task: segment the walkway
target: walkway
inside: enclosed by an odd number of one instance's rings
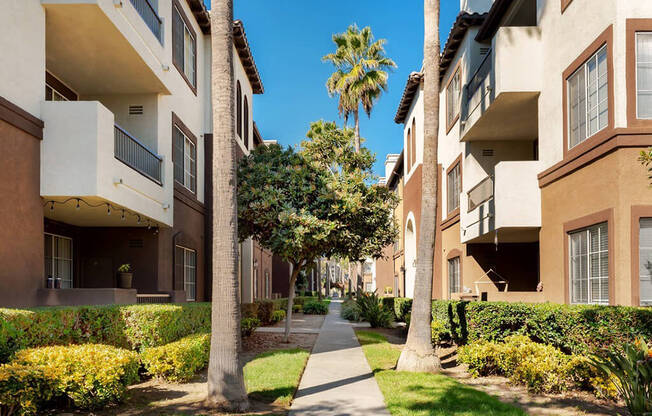
[[[341,301],[332,301],[329,310],[306,367],[295,399],[291,407],[290,416],[318,416],[372,415],[389,416],[381,393],[350,323],[340,317]]]

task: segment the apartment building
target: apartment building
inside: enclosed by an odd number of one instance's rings
[[[210,85],[210,18],[201,0],[8,0],[0,17],[0,62],[4,79],[0,82],[0,162],[5,168],[0,193],[4,202],[0,212],[0,306],[132,303],[143,301],[203,301],[210,297],[210,183],[212,115]],[[260,138],[253,124],[253,96],[264,90],[241,22],[234,22],[234,67],[236,88],[237,136],[233,140],[239,154],[247,154]],[[244,242],[242,251],[250,256],[242,266],[243,290],[252,292],[251,270],[255,270],[253,242]],[[117,268],[129,263],[133,274],[132,289],[118,288]]]
[[[652,103],[649,98],[650,60],[652,53],[652,3],[646,1],[568,0],[461,0],[461,11],[450,32],[441,56],[439,134],[439,203],[433,297],[537,302],[652,305],[652,237],[652,197],[646,171],[637,161],[638,153],[652,144]],[[416,194],[420,186],[423,140],[422,73],[411,74],[394,121],[404,125],[404,194],[406,290],[409,297],[414,244],[412,235],[418,228],[419,215]]]

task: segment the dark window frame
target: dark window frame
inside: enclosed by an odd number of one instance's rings
[[[197,81],[198,77],[197,56],[198,51],[197,48],[197,35],[178,0],[172,0],[172,58],[173,64],[192,91],[195,96],[197,96]],[[178,62],[176,55],[176,48],[175,38],[178,36],[177,31],[178,29],[174,22],[176,11],[192,36],[195,54],[194,52],[194,84],[186,76],[183,66],[183,62]],[[182,35],[182,48],[183,46],[183,33]]]
[[[174,141],[174,130],[177,129],[181,131],[193,144],[195,148],[195,161],[194,168],[192,173],[195,178],[195,183],[194,190],[190,189],[176,179],[175,173],[173,176],[175,187],[174,185],[175,190],[179,190],[184,193],[189,194],[195,199],[197,195],[198,183],[197,169],[198,161],[198,154],[197,139],[188,128],[174,112],[172,114],[172,148],[173,168],[176,168],[177,158],[179,157]],[[181,163],[185,161],[183,150],[181,156]]]

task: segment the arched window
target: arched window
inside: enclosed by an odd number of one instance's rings
[[[417,152],[416,147],[416,127],[415,120],[413,117],[412,122],[412,164],[413,166],[416,162],[416,156]]]
[[[412,129],[408,128],[407,137],[407,151],[405,159],[406,160],[407,172],[409,173],[411,169],[412,154],[412,150],[411,147],[412,143],[411,136],[412,138],[411,130]]]
[[[242,95],[240,82],[238,80],[236,91],[236,114],[237,120],[236,125],[237,133],[238,137],[242,138]]]
[[[249,111],[248,100],[246,96],[244,98],[244,144],[245,148],[249,149]]]

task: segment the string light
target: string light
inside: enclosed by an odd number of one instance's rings
[[[81,200],[77,199],[76,210],[79,210],[80,208],[80,201]]]
[[[55,211],[54,210],[54,201],[52,201],[50,209],[51,212]]]
[[[111,213],[111,208],[109,204],[107,202],[106,206],[107,204],[107,215],[109,215],[110,217]]]
[[[122,213],[121,220],[124,221],[125,219],[125,211],[123,208]]]

